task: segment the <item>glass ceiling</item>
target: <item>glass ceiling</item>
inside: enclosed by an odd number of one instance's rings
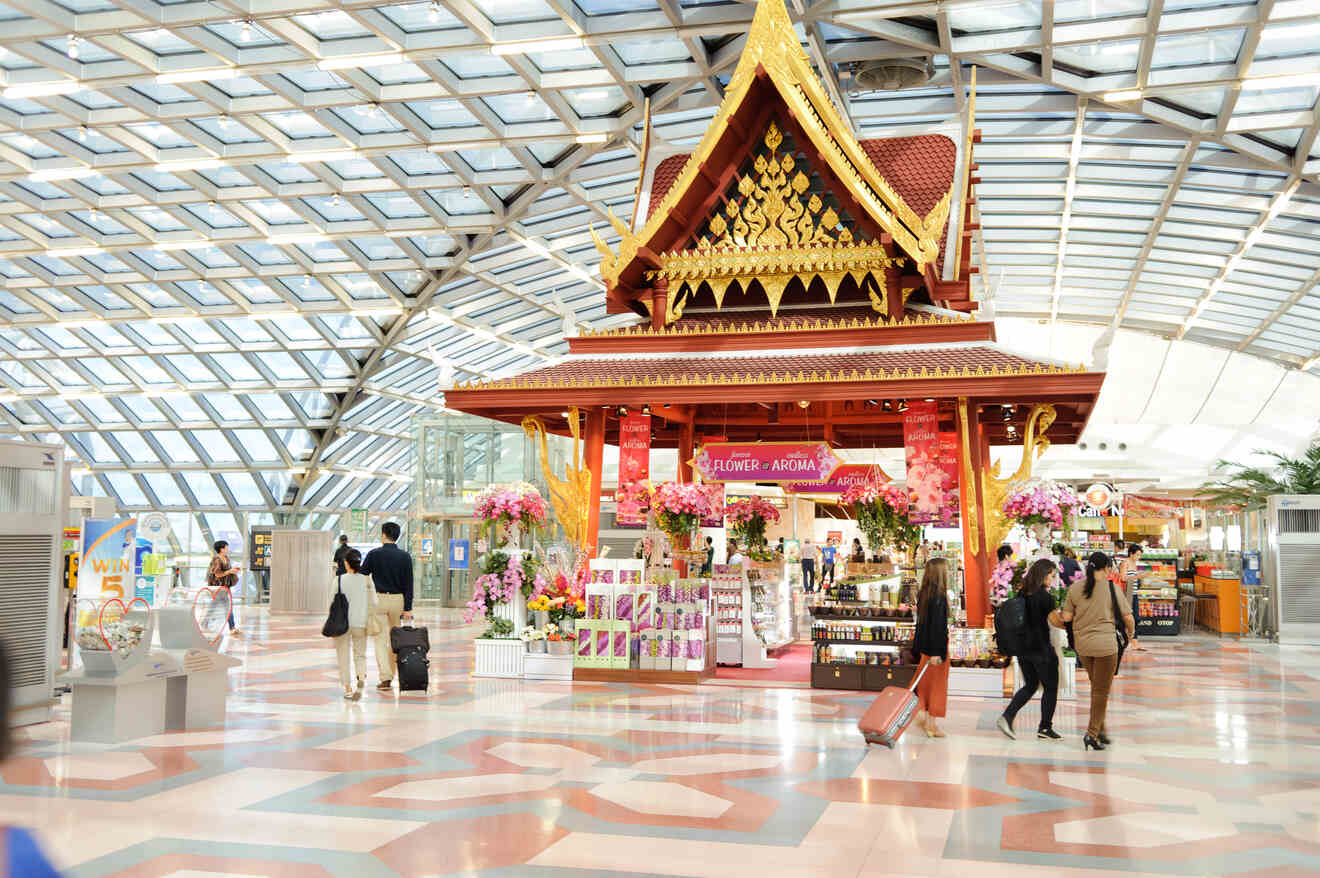
[[[406,505],[410,416],[441,403],[447,382],[514,373],[556,358],[573,326],[609,326],[588,226],[612,241],[605,212],[627,215],[635,192],[643,101],[651,99],[656,137],[689,145],[703,133],[741,50],[754,6],[720,0],[458,0],[393,5],[272,0],[247,19],[221,5],[83,0],[61,15],[23,3],[0,7],[0,434],[65,441],[83,463],[75,487],[115,495],[122,505],[244,514]],[[920,133],[960,113],[972,64],[977,66],[978,188],[975,292],[1002,316],[1117,326],[1259,356],[1296,370],[1320,366],[1320,153],[1320,6],[1310,0],[1258,3],[1227,0],[945,0],[941,3],[835,0],[798,15],[805,46],[857,130],[866,138]],[[930,58],[935,74],[925,86],[893,93],[858,90],[856,66],[881,59]]]

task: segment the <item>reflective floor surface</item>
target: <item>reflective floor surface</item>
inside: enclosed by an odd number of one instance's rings
[[[791,688],[625,686],[471,679],[472,631],[432,622],[431,689],[427,695],[377,694],[371,657],[368,694],[357,704],[342,700],[333,650],[319,634],[321,617],[275,616],[248,609],[244,637],[224,646],[245,665],[234,673],[226,727],[157,736],[120,746],[70,744],[67,720],[21,730],[18,754],[4,766],[0,821],[33,827],[66,874],[80,878],[215,878],[221,876],[408,878],[443,875],[932,876],[1232,875],[1265,878],[1320,874],[1320,652],[1196,636],[1157,641],[1125,662],[1110,711],[1111,750],[1086,754],[1080,745],[1086,702],[1062,701],[1055,721],[1064,741],[1007,740],[993,726],[1004,701],[952,698],[944,740],[909,732],[894,751],[865,748],[854,727],[871,696]],[[1018,719],[1019,730],[1034,731],[1039,711],[1034,701]]]

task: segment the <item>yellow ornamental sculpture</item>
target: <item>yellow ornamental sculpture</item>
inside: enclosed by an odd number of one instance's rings
[[[585,545],[591,472],[583,465],[579,410],[574,407],[569,410],[568,423],[574,439],[573,457],[570,463],[565,464],[565,477],[561,479],[551,470],[546,427],[540,420],[533,416],[526,416],[520,424],[529,437],[539,441],[541,470],[549,488],[552,508],[569,541],[578,546]]]
[[[1034,458],[1044,453],[1050,446],[1050,440],[1044,435],[1057,417],[1055,408],[1048,404],[1038,404],[1032,410],[1027,420],[1024,436],[1022,459],[1017,471],[1007,479],[999,479],[999,462],[982,472],[982,489],[984,500],[987,551],[992,555],[1005,538],[1012,526],[1012,522],[1004,516],[1002,509],[1006,495],[1013,484],[1031,478]]]

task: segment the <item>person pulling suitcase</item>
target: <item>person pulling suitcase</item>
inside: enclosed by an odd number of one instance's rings
[[[407,624],[392,628],[390,632],[390,642],[394,655],[400,691],[427,691],[429,684],[429,633],[426,627],[414,627],[409,620]]]

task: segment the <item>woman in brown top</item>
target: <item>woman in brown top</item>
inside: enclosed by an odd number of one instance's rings
[[[1084,743],[1086,749],[1102,750],[1111,742],[1105,732],[1105,716],[1110,687],[1120,659],[1119,624],[1129,640],[1134,632],[1134,619],[1126,596],[1109,582],[1106,572],[1112,565],[1112,560],[1104,552],[1095,552],[1088,558],[1084,576],[1071,586],[1065,600],[1061,616],[1065,623],[1072,622],[1076,652],[1081,659],[1091,683],[1090,717]],[[1121,617],[1121,621],[1115,618],[1115,609]]]

